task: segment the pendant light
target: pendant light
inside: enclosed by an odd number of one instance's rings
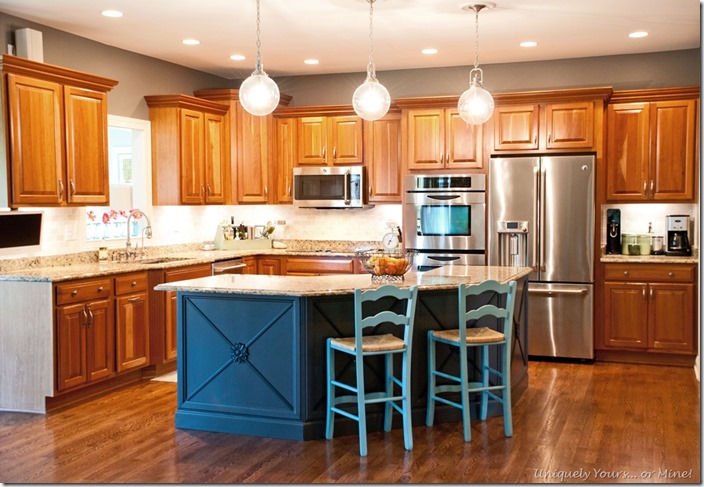
[[[257,116],[265,116],[271,113],[279,105],[280,93],[278,87],[274,81],[264,72],[260,52],[261,45],[260,38],[260,0],[256,0],[256,30],[257,36],[256,47],[257,51],[256,56],[256,63],[254,72],[241,84],[239,92],[239,99],[244,109],[251,114]]]
[[[364,120],[372,121],[380,119],[388,112],[390,105],[390,96],[388,90],[376,80],[375,67],[373,61],[373,5],[376,0],[368,0],[370,5],[369,14],[369,32],[370,46],[367,70],[367,76],[365,82],[356,89],[353,95],[352,102],[355,112]]]
[[[491,118],[494,108],[494,101],[492,95],[483,88],[483,73],[479,66],[478,56],[479,46],[479,12],[485,8],[493,8],[495,4],[478,4],[461,7],[465,10],[473,10],[475,13],[475,54],[474,67],[470,72],[470,88],[461,94],[458,104],[459,114],[462,119],[469,124],[478,125],[483,124]]]

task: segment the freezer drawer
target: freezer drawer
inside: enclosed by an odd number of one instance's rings
[[[593,332],[593,284],[551,284],[530,282],[528,304],[528,353],[532,356],[590,359],[594,359]]]

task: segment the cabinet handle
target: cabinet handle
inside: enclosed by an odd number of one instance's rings
[[[264,194],[265,198],[268,198],[268,186],[265,186],[264,190]]]
[[[624,276],[628,277],[629,275],[629,271],[625,271],[623,272]]]
[[[647,181],[644,181],[643,186],[643,193],[644,197],[647,197]]]
[[[533,141],[533,145],[537,145],[537,134],[534,134]]]
[[[88,319],[89,320],[87,311],[85,306],[84,309],[82,311],[83,317],[82,326],[85,327],[89,325]]]
[[[59,199],[63,199],[64,187],[64,185],[61,179],[60,178],[58,182],[59,186]]]
[[[654,196],[654,180],[651,180],[650,183],[650,194],[651,200]]]
[[[322,158],[324,161],[326,158],[326,147],[323,147]]]
[[[646,289],[644,286],[642,289],[642,295],[643,301],[646,301]]]
[[[649,298],[652,302],[653,296],[653,291],[652,286],[649,290]]]
[[[69,181],[70,189],[70,195],[72,196],[76,194],[76,189],[74,180],[70,179]]]
[[[205,189],[204,185],[201,185],[201,197],[204,198],[205,198]]]
[[[450,155],[449,151],[448,151],[445,156],[445,159],[446,165],[449,165],[450,161]]]
[[[206,187],[206,193],[208,197],[210,197],[212,193],[211,190],[210,186],[208,184]]]
[[[548,144],[551,144],[552,142],[551,134],[552,133],[548,132]]]
[[[442,152],[440,153],[439,162],[442,164],[444,161],[444,152]]]
[[[141,301],[141,298],[139,297],[131,297],[133,298],[129,298],[128,301],[130,303],[135,303]]]
[[[93,312],[92,311],[89,306],[90,305],[86,305],[86,309],[88,314],[88,319],[87,326],[91,326],[93,322],[94,316]]]
[[[336,146],[334,146],[333,151],[333,160],[335,161],[337,160],[336,151]]]
[[[371,184],[370,183],[368,190],[368,195],[371,199],[373,193],[373,189]]]
[[[71,296],[74,297],[78,294],[78,290],[74,290],[71,292]]]

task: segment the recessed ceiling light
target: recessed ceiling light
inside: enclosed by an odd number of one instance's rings
[[[246,59],[247,58],[243,55],[239,54],[234,54],[229,57],[229,58],[234,61],[242,61]]]
[[[633,32],[628,35],[631,38],[640,38],[647,37],[648,35],[648,33],[644,31],[635,31],[637,32]]]
[[[433,48],[426,48],[421,50],[422,54],[428,55],[432,55],[437,53],[438,51],[437,49]]]
[[[533,41],[523,41],[525,42],[521,42],[520,45],[522,47],[535,47],[539,44],[537,42]]]
[[[181,42],[185,45],[199,45],[200,43],[200,41],[196,39],[185,39]]]
[[[304,60],[304,63],[308,65],[315,65],[319,64],[319,60],[315,59],[308,59]]]
[[[122,17],[123,13],[119,11],[115,10],[105,10],[100,13],[104,16],[114,18]]]

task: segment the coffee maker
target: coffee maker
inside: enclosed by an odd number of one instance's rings
[[[607,209],[607,237],[606,254],[621,254],[621,229],[620,223],[621,213],[619,209]]]
[[[689,238],[689,223],[690,217],[687,215],[669,215],[666,217],[667,225],[667,248],[666,255],[679,256],[691,256],[691,248]]]

